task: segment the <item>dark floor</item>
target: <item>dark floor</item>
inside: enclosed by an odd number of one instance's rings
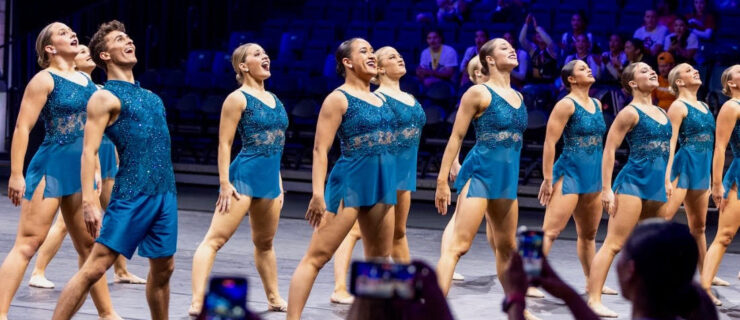
[[[190,272],[193,252],[205,233],[210,220],[210,212],[216,199],[216,189],[185,186],[179,186],[180,212],[178,250],[176,257],[176,270],[172,279],[170,312],[172,319],[188,319],[187,310],[190,299]],[[484,236],[479,235],[471,250],[460,262],[457,270],[466,276],[466,281],[454,284],[449,295],[449,302],[457,319],[505,319],[499,308],[503,293],[495,275],[494,258]],[[287,298],[288,285],[292,272],[305,251],[312,231],[306,222],[302,220],[309,197],[303,194],[288,194],[275,244],[278,259],[280,292]],[[52,290],[37,289],[26,286],[30,268],[11,306],[10,319],[49,319],[64,282],[71,277],[76,268],[76,255],[68,239],[48,269],[47,275],[58,287]],[[266,310],[266,301],[261,289],[261,283],[253,264],[250,230],[245,219],[239,230],[218,254],[214,268],[214,274],[247,276],[250,284],[249,307],[257,312]],[[442,228],[449,218],[437,215],[432,203],[414,202],[409,220],[409,243],[412,255],[434,265],[439,256],[439,242]],[[349,307],[329,304],[329,296],[333,287],[332,263],[328,263],[319,275],[304,313],[304,319],[343,319]],[[726,305],[720,309],[722,319],[740,319],[740,280],[736,277],[740,267],[740,255],[728,252],[719,270],[719,276],[730,282],[732,286],[716,289]],[[144,293],[144,286],[110,284],[115,309],[126,319],[149,319]],[[567,281],[580,291],[586,285],[576,256],[574,240],[557,241],[550,255],[553,268]],[[16,231],[18,212],[5,198],[0,201],[0,257],[4,257],[12,245]],[[543,299],[528,299],[528,308],[543,319],[571,319],[566,307],[556,299],[550,297]],[[605,304],[621,314],[623,320],[629,318],[629,304],[619,296],[604,296]],[[540,226],[543,211],[528,211],[521,214],[520,224]],[[129,264],[131,272],[144,276],[148,269],[147,261],[137,256]],[[89,299],[75,319],[95,319],[97,314]],[[563,234],[563,239],[574,239],[575,229],[570,225]],[[263,313],[264,319],[283,319],[285,315],[278,313]],[[607,285],[618,289],[614,272],[610,272]],[[717,225],[710,222],[708,235],[710,242]],[[603,238],[607,220],[603,220],[599,238]],[[359,245],[354,252],[355,257],[361,258],[361,249]],[[735,240],[732,248],[737,253],[740,240]],[[109,282],[113,275],[109,272]]]

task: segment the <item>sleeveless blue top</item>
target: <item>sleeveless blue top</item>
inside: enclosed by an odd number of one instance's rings
[[[631,195],[647,200],[666,202],[665,183],[667,165],[670,149],[670,141],[672,134],[671,123],[662,108],[651,106],[662,111],[667,124],[661,124],[636,107],[631,105],[635,109],[639,116],[638,122],[626,136],[630,152],[628,161],[616,177],[613,188],[615,193]]]
[[[348,102],[348,106],[337,133],[340,142],[341,156],[330,172],[326,186],[325,199],[327,206],[327,211],[337,214],[341,201],[345,207],[361,207],[372,206],[378,203],[395,204],[397,187],[396,178],[396,157],[391,153],[395,143],[393,127],[394,114],[389,105],[385,102],[380,106],[375,106],[340,89],[336,89],[344,94]]]
[[[694,190],[705,190],[709,189],[710,185],[712,158],[714,143],[715,123],[714,118],[706,105],[702,103],[707,112],[702,112],[683,100],[687,110],[687,115],[683,120],[679,129],[678,143],[679,147],[674,156],[674,160],[671,170],[671,181],[675,180],[678,176],[678,188]]]
[[[422,129],[426,122],[426,118],[425,113],[418,101],[414,99],[414,105],[408,105],[388,95],[381,93],[386,98],[386,102],[391,108],[395,116],[394,123],[394,135],[396,142],[393,148],[396,159],[396,169],[398,184],[398,190],[416,191],[417,166],[418,152],[421,133]]]
[[[466,183],[470,182],[467,197],[477,197],[491,199],[505,198],[510,199],[517,199],[520,154],[522,146],[523,135],[528,123],[527,111],[523,100],[518,108],[514,108],[487,85],[483,85],[489,92],[491,96],[491,102],[484,112],[472,122],[476,133],[476,143],[464,160],[455,183],[456,190],[461,191]]]
[[[45,129],[45,136],[41,145],[32,158],[26,172],[26,191],[23,198],[30,200],[41,180],[45,178],[46,183],[43,196],[47,198],[52,198],[64,196],[80,192],[81,188],[80,175],[80,160],[82,152],[87,103],[90,97],[97,89],[94,83],[88,79],[87,85],[81,85],[55,73],[48,72],[53,79],[54,85],[40,114],[41,121],[43,121]]]
[[[603,137],[606,131],[606,127],[601,109],[596,99],[592,98],[595,108],[592,114],[572,98],[566,97],[574,102],[574,112],[569,119],[563,131],[563,148],[560,156],[553,166],[553,181],[555,182],[562,177],[562,194],[583,194],[601,191],[601,163],[603,151]]]
[[[171,159],[170,138],[166,120],[165,110],[162,100],[151,91],[141,88],[138,82],[134,83],[116,80],[108,80],[103,88],[109,91],[120,100],[121,110],[115,122],[105,129],[105,133],[115,145],[119,153],[120,165],[115,181],[112,197],[124,200],[130,200],[139,194],[154,195],[169,193],[176,193],[176,189],[173,168]]]
[[[241,91],[247,102],[238,124],[237,129],[242,142],[242,148],[240,152],[232,162],[229,169],[229,179],[239,193],[245,195],[256,198],[277,198],[280,194],[280,166],[282,153],[285,140],[285,132],[288,126],[288,118],[282,102],[272,93],[276,105],[272,108],[248,93]]]
[[[725,199],[733,186],[740,186],[740,122],[736,122],[736,124],[732,132],[730,139],[730,146],[733,156],[733,160],[730,166],[724,176],[723,181],[723,185],[725,190],[724,197]],[[731,100],[740,105],[740,101],[739,101],[733,99]],[[740,199],[740,192],[738,192],[738,199]]]

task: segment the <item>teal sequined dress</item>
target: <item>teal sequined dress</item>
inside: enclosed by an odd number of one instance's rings
[[[645,200],[649,200],[663,202],[667,202],[665,186],[667,163],[669,155],[672,130],[671,123],[662,108],[651,106],[663,112],[666,123],[661,124],[636,107],[632,106],[640,116],[638,122],[626,136],[629,147],[629,157],[627,163],[618,174],[614,182],[613,189],[615,193],[635,196]]]
[[[271,108],[256,98],[242,91],[247,102],[237,127],[242,143],[242,148],[240,152],[232,162],[229,168],[229,179],[234,186],[238,193],[256,198],[277,198],[280,194],[280,166],[282,153],[285,140],[285,131],[288,126],[287,114],[281,101],[274,94],[275,106]]]
[[[96,85],[89,79],[87,85],[81,85],[49,71],[55,86],[49,95],[40,115],[45,127],[45,138],[30,162],[26,172],[26,190],[24,198],[30,200],[41,180],[45,178],[46,184],[43,194],[44,198],[51,198],[60,197],[80,192],[81,188],[80,172],[84,130],[87,115],[86,110],[88,100],[97,89]],[[107,178],[114,174],[116,169],[115,156],[115,148],[105,145],[105,138],[100,146],[99,153],[103,178]]]
[[[693,190],[708,190],[710,186],[710,180],[714,143],[715,123],[714,118],[708,108],[704,105],[706,113],[698,110],[687,103],[683,102],[686,106],[688,112],[679,129],[678,146],[679,148],[674,157],[671,173],[671,181],[675,180],[678,176],[677,188]]]
[[[736,122],[736,124],[731,135],[730,140],[730,145],[732,152],[733,156],[733,160],[730,166],[724,176],[723,181],[723,185],[725,190],[724,198],[727,198],[729,191],[732,189],[733,185],[740,187],[740,122]],[[732,101],[740,104],[738,101],[733,99]],[[740,192],[738,192],[738,199],[740,199]]]
[[[330,172],[326,186],[325,197],[327,211],[337,214],[341,202],[346,207],[361,207],[372,206],[378,203],[395,204],[397,187],[396,168],[396,157],[391,153],[395,143],[393,129],[394,113],[385,101],[381,106],[372,105],[339,89],[344,94],[349,104],[337,133],[340,142],[341,156]]]
[[[386,103],[390,106],[394,113],[395,117],[394,122],[395,140],[394,153],[396,157],[396,169],[398,186],[398,190],[416,191],[417,164],[419,145],[422,129],[426,121],[426,116],[419,102],[414,99],[414,105],[408,105],[385,94],[382,95],[386,97]]]
[[[527,126],[528,120],[527,110],[523,100],[518,108],[513,107],[489,87],[484,85],[490,93],[492,98],[489,106],[478,118],[473,120],[476,136],[476,143],[464,160],[455,182],[455,186],[459,192],[469,180],[468,197],[476,197],[490,199],[517,199],[520,158],[523,139],[523,134]]]

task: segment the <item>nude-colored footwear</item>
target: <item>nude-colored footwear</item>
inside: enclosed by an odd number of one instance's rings
[[[453,281],[464,281],[465,277],[461,274],[460,273],[454,272],[452,278]]]
[[[525,295],[526,297],[535,298],[543,298],[546,296],[538,289],[533,287],[529,287]]]
[[[618,295],[618,292],[615,290],[606,286],[605,285],[602,289],[602,294],[607,295]]]
[[[615,312],[606,307],[602,304],[601,303],[595,304],[593,304],[589,302],[588,304],[592,309],[599,317],[608,318],[617,318],[618,314]]]
[[[355,297],[350,294],[348,292],[346,296],[339,295],[336,292],[331,294],[330,301],[331,303],[340,304],[350,305],[354,302],[354,298]]]
[[[36,276],[32,276],[29,281],[29,286],[37,288],[48,289],[53,289],[55,288],[55,284],[44,277],[46,276],[38,275]]]
[[[712,281],[712,285],[715,286],[729,286],[730,284],[730,283],[720,278],[715,276]]]
[[[129,284],[146,284],[146,279],[144,279],[130,273],[126,273],[128,274],[122,276],[116,275],[114,275],[114,283]]]

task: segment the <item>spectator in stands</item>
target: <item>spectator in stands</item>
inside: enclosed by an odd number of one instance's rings
[[[516,25],[518,25],[522,23],[526,14],[526,10],[521,0],[498,0],[495,8],[491,15],[491,21],[495,23],[510,23]]]
[[[464,16],[467,10],[467,1],[463,0],[436,0],[439,8],[437,14],[437,21],[441,23],[442,22],[453,22],[462,23],[464,20]]]
[[[609,50],[602,53],[602,62],[604,66],[604,72],[602,72],[600,80],[608,82],[618,82],[621,76],[622,69],[629,63],[627,56],[624,51],[624,42],[621,36],[614,32],[609,39]]]
[[[678,16],[675,14],[678,4],[675,0],[658,0],[656,6],[656,11],[658,24],[664,26],[668,28],[669,32],[673,32],[673,23]]]
[[[469,76],[467,72],[467,66],[469,62],[473,57],[477,55],[482,45],[489,40],[489,36],[487,31],[483,29],[475,30],[474,41],[474,45],[467,48],[460,64],[461,80],[461,86],[464,86],[470,83]]]
[[[540,82],[552,83],[558,74],[558,50],[551,38],[543,28],[537,25],[536,18],[530,14],[527,17],[519,35],[519,43],[524,50],[528,51],[532,64],[532,72],[531,79],[535,82]],[[535,29],[534,44],[527,39],[528,28],[530,22]]]
[[[560,44],[562,52],[562,56],[567,56],[576,53],[576,47],[577,37],[584,34],[587,38],[589,45],[589,50],[593,40],[592,34],[586,30],[588,23],[588,19],[583,11],[578,11],[572,15],[570,23],[571,23],[572,30],[564,33],[561,38],[561,42]]]
[[[515,33],[512,31],[506,31],[502,37],[510,43],[515,49],[517,53],[517,60],[519,61],[519,65],[512,71],[511,76],[511,83],[514,88],[520,89],[523,85],[527,75],[528,74],[529,58],[528,52],[519,47],[515,37]]]
[[[657,105],[667,111],[670,106],[676,98],[670,91],[670,84],[668,80],[668,75],[675,65],[675,60],[671,53],[667,52],[662,52],[657,59],[659,76],[658,77],[659,86],[656,90],[652,92],[653,99],[657,101]]]
[[[591,53],[591,45],[588,37],[584,34],[579,34],[576,38],[575,44],[576,52],[568,56],[567,56],[564,63],[566,64],[571,61],[576,59],[581,60],[587,63],[592,72],[593,78],[600,79],[603,67],[601,56],[596,54]]]
[[[690,31],[686,19],[681,16],[674,21],[674,30],[676,31],[665,38],[664,50],[670,52],[678,63],[686,62],[691,64],[695,63],[694,58],[699,46],[698,37]]]
[[[656,11],[652,9],[648,9],[645,13],[644,18],[644,25],[636,30],[633,35],[634,38],[642,40],[647,53],[654,56],[663,50],[663,46],[666,36],[669,32],[667,27],[657,24],[657,15]]]
[[[711,38],[713,31],[716,27],[716,22],[714,14],[708,10],[706,0],[694,0],[693,11],[685,16],[690,28],[692,29],[692,33],[696,35],[701,40],[707,40]]]
[[[441,31],[433,29],[427,33],[426,41],[429,46],[421,54],[419,65],[416,72],[418,79],[427,87],[435,82],[444,81],[451,81],[458,63],[457,53],[454,48],[443,44],[444,39]]]
[[[657,68],[657,62],[646,50],[642,40],[635,38],[625,41],[624,51],[628,59],[628,63],[643,62],[653,67]]]

